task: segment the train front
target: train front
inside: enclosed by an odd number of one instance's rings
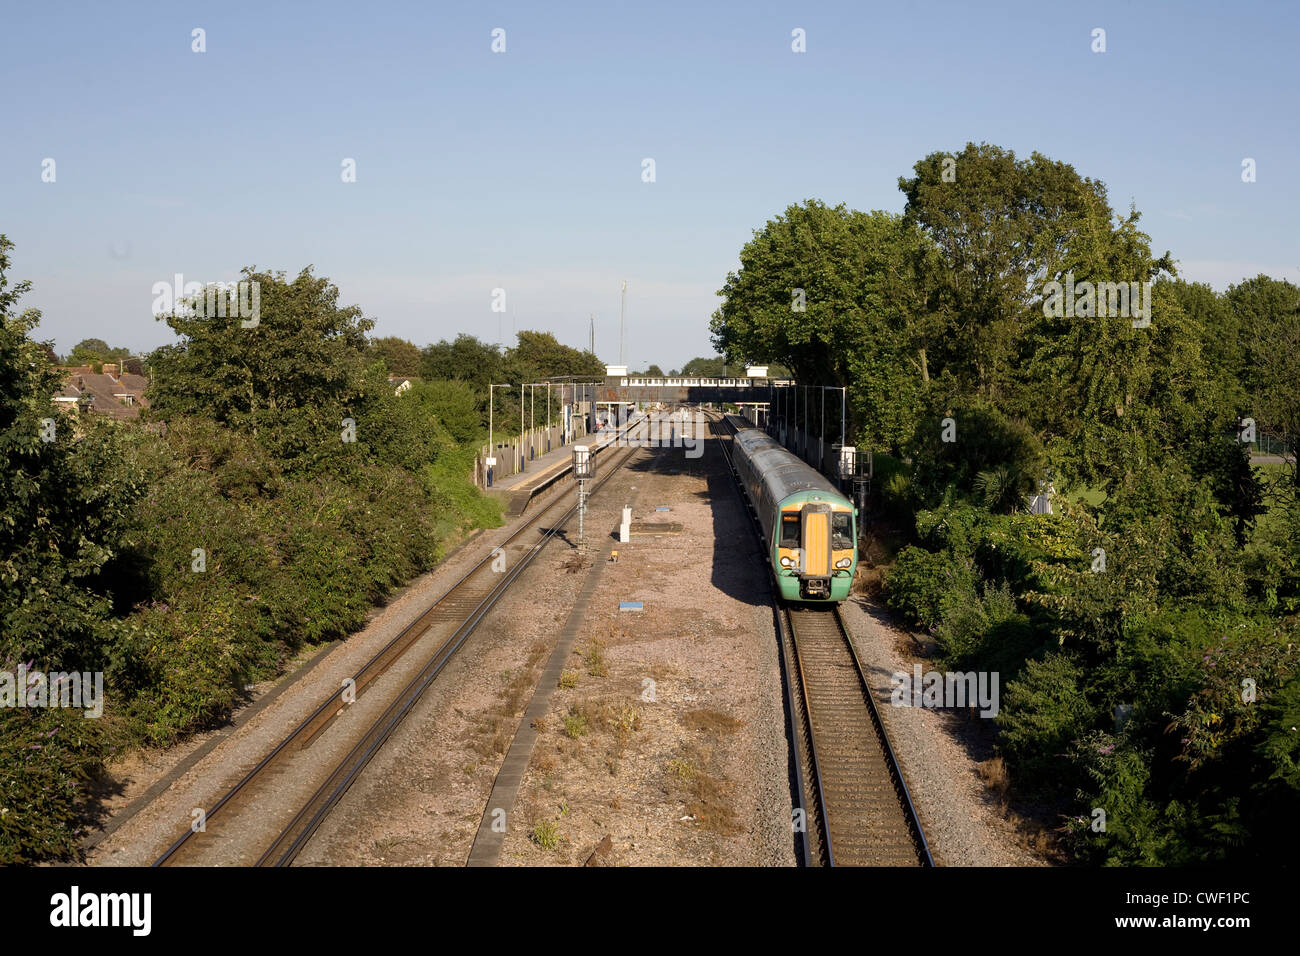
[[[820,496],[799,496],[806,499],[782,502],[777,547],[777,577],[782,596],[788,600],[839,602],[848,597],[856,565],[856,534],[854,509],[848,499],[830,500]]]

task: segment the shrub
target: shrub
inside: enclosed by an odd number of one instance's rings
[[[535,825],[532,831],[531,838],[538,846],[545,850],[554,850],[559,844],[559,833],[557,824],[553,821],[548,819],[541,819]]]
[[[563,721],[566,735],[572,739],[576,739],[588,733],[588,721],[586,717],[580,714],[571,714],[564,716]]]
[[[26,864],[45,859],[70,857],[77,852],[84,785],[98,770],[108,751],[108,735],[104,720],[86,719],[81,710],[69,709],[0,707],[0,865]]]
[[[1041,790],[1058,785],[1070,767],[1066,754],[1073,740],[1091,729],[1096,714],[1083,689],[1083,670],[1070,655],[1057,653],[1040,660],[1029,660],[1019,678],[1006,684],[996,721],[999,729],[999,746],[1011,768],[1017,784],[1029,790]]]
[[[901,551],[885,575],[888,605],[903,614],[911,623],[933,629],[942,619],[944,597],[954,591],[973,590],[973,573],[968,563],[953,558],[946,552],[935,553],[911,545]]]
[[[974,668],[998,672],[1004,682],[1020,670],[1026,657],[1040,646],[1041,639],[1028,616],[1018,610],[1016,598],[1005,581],[997,588],[985,583],[981,594],[977,594],[974,586],[955,589],[942,600],[943,620],[934,631],[943,650],[945,663],[956,669]]]
[[[973,498],[1001,511],[1023,508],[1025,496],[1033,491],[1044,472],[1045,458],[1041,443],[1027,423],[1009,417],[985,401],[957,397],[946,399],[936,393],[925,413],[920,416],[910,444],[913,459],[912,494],[918,507],[933,507],[943,500],[948,489],[965,498]],[[951,417],[956,424],[955,441],[944,441],[941,421]]]

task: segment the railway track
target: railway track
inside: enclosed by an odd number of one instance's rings
[[[167,866],[198,862],[225,840],[243,840],[261,848],[243,851],[235,862],[269,866],[290,865],[331,811],[471,633],[550,540],[562,533],[576,509],[568,495],[560,495],[542,508],[453,585],[417,619],[378,652],[339,691],[331,695],[203,814],[203,827],[190,827],[152,865]],[[343,713],[414,647],[424,652],[423,664],[372,720],[355,729],[345,755],[324,775],[320,758],[308,752]],[[303,781],[320,781],[289,822],[268,830],[261,800],[278,788]],[[604,465],[591,493],[599,490],[636,451],[635,446],[617,450],[617,460]],[[264,830],[269,839],[246,841],[248,833]],[[643,426],[639,423],[629,427],[628,434]]]
[[[903,775],[838,606],[790,606],[773,596],[777,615],[796,791],[794,807],[804,826],[796,829],[804,865],[933,866],[933,861]],[[767,559],[757,521],[737,482],[736,491],[750,512],[764,566]],[[716,435],[727,426],[720,419],[712,423]],[[730,464],[730,452],[721,444]]]
[[[798,723],[807,755],[805,808],[813,803],[816,813],[808,813],[811,848],[825,865],[882,866],[933,865],[914,806],[862,668],[837,607],[786,608],[782,608],[791,654],[784,655],[799,705]]]

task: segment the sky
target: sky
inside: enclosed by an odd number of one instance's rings
[[[397,3],[291,2],[5,3],[0,15],[0,231],[15,244],[8,280],[34,283],[21,305],[43,312],[37,334],[63,353],[88,336],[143,352],[175,339],[152,314],[154,282],[233,280],[245,265],[295,274],[309,265],[376,322],[372,335],[398,335],[422,345],[463,332],[512,345],[516,329],[545,329],[567,344],[585,348],[593,313],[597,355],[619,362],[620,282],[627,280],[627,363],[669,369],[712,351],[707,324],[742,247],[769,218],[810,197],[863,210],[903,211],[898,182],[924,156],[987,141],[1026,157],[1036,150],[1106,184],[1114,210],[1138,209],[1156,255],[1171,250],[1184,277],[1220,288],[1260,273],[1300,282],[1300,3],[813,3]],[[1255,160],[1255,182],[1242,182],[1244,159]],[[505,313],[492,311],[495,289],[505,289]],[[1094,30],[1105,30],[1105,52],[1094,52]],[[794,52],[793,30],[803,30],[805,52]],[[493,52],[494,30],[504,31],[504,52]],[[343,182],[347,159],[355,162],[355,182]]]

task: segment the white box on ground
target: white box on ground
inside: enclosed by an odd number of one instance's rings
[[[630,542],[630,524],[626,523],[620,524],[619,536],[620,534],[619,541],[625,544]]]

